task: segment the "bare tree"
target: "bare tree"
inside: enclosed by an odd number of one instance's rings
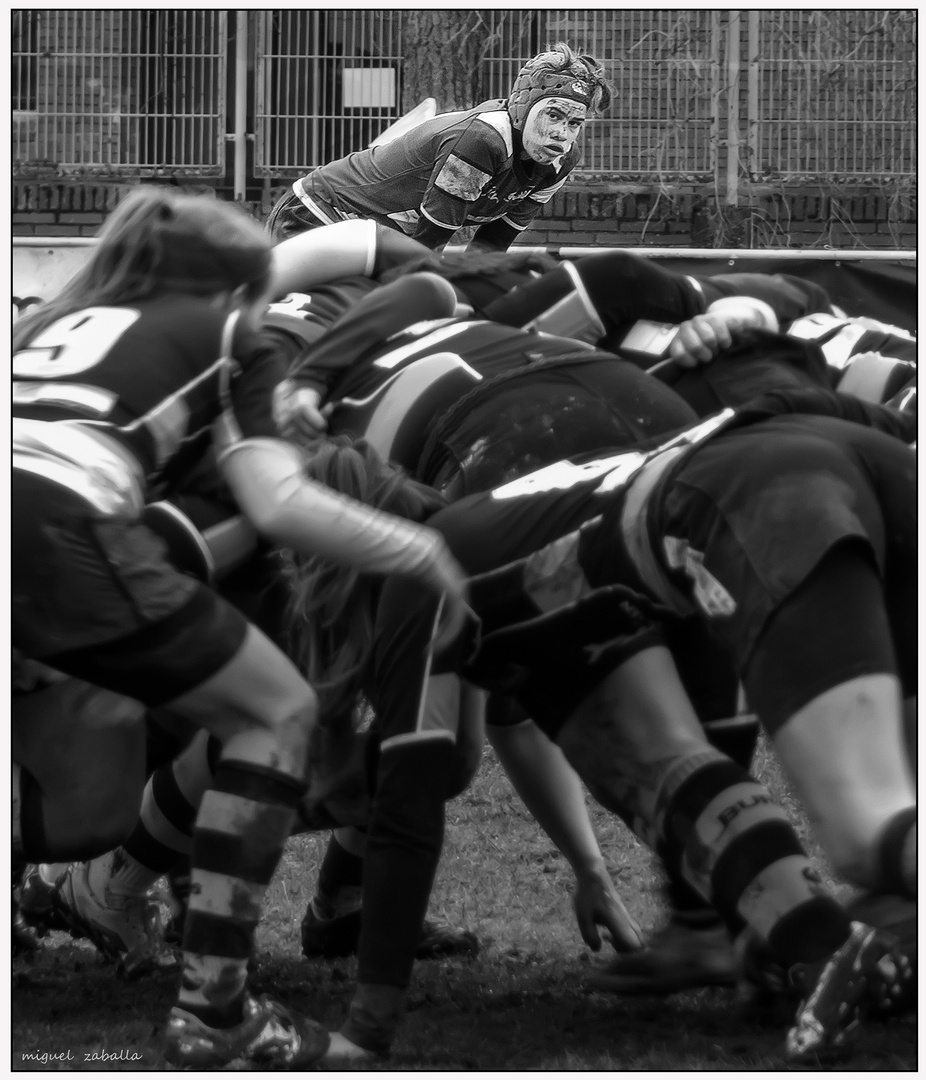
[[[402,44],[405,59],[402,106],[406,112],[428,96],[436,99],[439,112],[472,107],[479,99],[479,64],[491,34],[490,22],[479,10],[450,10],[428,9],[406,11]]]

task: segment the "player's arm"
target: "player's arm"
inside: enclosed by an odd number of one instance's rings
[[[592,827],[579,777],[566,760],[561,750],[529,719],[513,725],[488,724],[486,728],[489,739],[518,794],[544,831],[568,860],[576,878],[574,905],[582,937],[594,951],[600,949],[601,939],[598,926],[606,927],[616,949],[623,952],[639,948],[642,942],[639,928],[629,915],[614,887]]]
[[[737,416],[748,422],[761,418],[795,413],[833,417],[868,426],[894,436],[909,444],[915,442],[917,435],[917,417],[915,411],[906,411],[864,400],[853,395],[825,389],[807,388],[768,391],[737,410]]]
[[[274,277],[273,294],[278,300],[290,293],[304,293],[321,284],[350,276],[376,277],[385,270],[421,255],[426,251],[423,245],[402,233],[370,220],[354,219],[319,227],[284,241],[273,249]]]
[[[532,223],[544,207],[564,185],[577,160],[577,156],[571,151],[566,161],[549,184],[537,190],[518,202],[509,206],[501,217],[478,227],[469,245],[469,250],[486,250],[505,251]]]
[[[419,210],[419,219],[413,238],[435,251],[444,246],[465,223],[471,208],[505,165],[508,158],[501,136],[486,124],[470,120],[463,128],[447,130],[436,150],[434,163]]]
[[[406,575],[417,578],[446,599],[445,637],[454,638],[466,620],[466,579],[441,536],[433,530],[380,511],[376,511],[303,476],[298,450],[278,439],[237,439],[237,432],[228,432],[226,416],[218,422],[219,468],[244,516],[262,536],[281,546],[329,558],[334,561],[369,573]]]
[[[818,312],[829,312],[833,310],[832,302],[826,290],[817,284],[792,275],[755,273],[733,273],[714,275],[698,279],[708,305],[717,299],[727,297],[751,297],[762,301],[772,309],[780,325],[786,324],[798,318]]]
[[[695,367],[699,364],[708,362],[731,345],[735,332],[751,327],[777,331],[779,327],[778,318],[769,304],[759,298],[743,296],[726,296],[711,302],[706,311],[681,323],[669,348],[668,357],[682,367]]]
[[[336,321],[298,360],[275,392],[274,408],[280,430],[284,434],[298,433],[305,437],[317,437],[327,429],[327,414],[322,404],[331,389],[347,369],[358,363],[372,363],[377,349],[393,335],[420,321],[453,317],[457,304],[456,293],[449,282],[435,274],[424,272],[409,275],[374,290]]]

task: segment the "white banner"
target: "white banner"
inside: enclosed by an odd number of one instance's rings
[[[31,307],[56,295],[90,256],[95,241],[89,238],[58,238],[13,238],[12,287],[13,316],[14,320]]]

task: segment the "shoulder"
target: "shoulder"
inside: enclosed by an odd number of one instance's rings
[[[464,113],[449,114],[445,117],[437,117],[433,123],[443,120],[449,121],[440,129],[441,138],[446,140],[448,136],[455,140],[457,149],[468,147],[478,147],[488,150],[496,156],[509,157],[513,154],[514,138],[510,118],[502,102],[491,101],[484,103]]]

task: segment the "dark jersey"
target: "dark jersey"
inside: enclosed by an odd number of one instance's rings
[[[357,275],[340,279],[334,282],[314,287],[310,293],[292,293],[270,305],[263,319],[263,324],[291,336],[299,345],[301,350],[311,346],[340,318],[371,292],[380,287],[378,281],[366,276]]]
[[[234,335],[235,319],[200,298],[172,293],[127,306],[88,308],[60,318],[14,354],[13,362],[13,415],[42,420],[77,420],[99,427],[126,445],[138,460],[150,485],[168,483],[199,457],[207,445],[210,426],[226,408],[231,412],[242,436],[266,436],[276,433],[270,409],[271,390],[284,373],[284,364],[273,344],[250,335]]]
[[[634,450],[580,464],[560,462],[487,493],[467,498],[440,512],[430,522],[446,535],[457,555],[472,549],[470,572],[480,572],[478,551],[512,543],[512,563],[471,583],[471,602],[489,631],[548,613],[566,610],[600,590],[630,588],[673,615],[685,618],[696,613],[695,604],[660,569],[663,556],[671,564],[674,553],[654,550],[649,531],[656,490],[663,489],[702,445],[722,437],[724,433],[793,413],[806,415],[810,424],[817,416],[852,421],[912,442],[916,433],[916,419],[877,405],[824,390],[775,392],[736,412],[729,409],[646,451]],[[517,561],[514,548],[536,536],[535,554]],[[683,552],[680,565],[697,581],[697,565],[686,565]],[[552,530],[562,538],[546,547],[542,547]],[[577,520],[582,527],[566,535],[564,526]],[[774,439],[775,427],[768,425],[769,438]]]
[[[339,211],[384,221],[412,235],[422,219],[451,233],[465,225],[477,225],[502,220],[518,231],[524,230],[563,184],[579,159],[575,149],[548,166],[520,158],[519,137],[502,102],[487,102],[469,111],[444,114],[427,121],[389,143],[354,153],[315,169],[300,182],[307,196],[318,196]]]

